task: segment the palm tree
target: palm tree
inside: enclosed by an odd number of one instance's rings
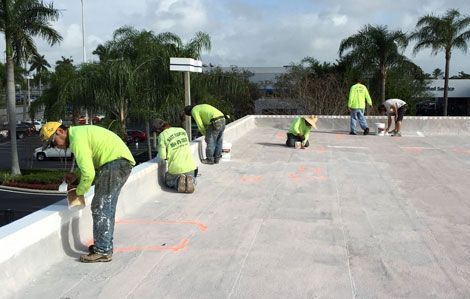
[[[2,0],[0,3],[0,31],[5,34],[6,69],[7,85],[6,83],[9,123],[11,142],[11,171],[13,175],[21,175],[18,157],[16,137],[16,114],[14,70],[14,52],[18,53],[18,49],[15,49],[18,40],[24,41],[23,45],[27,44],[29,48],[37,51],[33,41],[33,37],[38,36],[44,38],[48,43],[52,45],[58,42],[62,39],[59,33],[51,27],[50,21],[58,20],[59,12],[52,4],[46,4],[39,0]]]
[[[39,82],[39,94],[42,95],[42,74],[48,72],[48,68],[50,68],[51,67],[47,60],[46,60],[44,55],[38,55],[33,55],[30,59],[29,64],[30,62],[30,67],[29,72],[36,71],[36,77],[38,78]]]
[[[470,38],[470,17],[461,15],[459,11],[455,9],[449,9],[443,17],[431,15],[426,15],[419,19],[416,25],[417,30],[410,35],[409,39],[418,41],[413,50],[415,54],[421,50],[427,48],[431,48],[433,56],[443,50],[445,54],[444,92],[444,109],[443,114],[447,117],[448,99],[448,85],[450,61],[453,48],[459,49],[466,53],[467,49],[467,42]]]
[[[433,78],[436,79],[440,79],[438,78],[442,77],[443,73],[441,69],[440,68],[436,68],[432,73]]]
[[[385,87],[388,70],[407,58],[399,52],[399,49],[404,49],[407,44],[407,35],[401,31],[389,31],[387,26],[378,26],[366,25],[357,33],[341,41],[339,52],[339,57],[352,61],[353,65],[358,68],[361,72],[368,73],[378,71],[380,76],[381,88],[381,98],[382,104],[385,100]],[[348,50],[350,50],[346,55],[342,55]]]

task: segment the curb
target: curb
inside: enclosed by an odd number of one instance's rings
[[[36,194],[45,194],[58,195],[62,195],[66,196],[66,194],[68,193],[54,190],[44,190],[32,189],[13,187],[0,185],[0,191],[9,191],[24,192]]]

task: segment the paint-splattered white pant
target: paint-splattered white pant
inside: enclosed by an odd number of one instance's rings
[[[122,188],[130,174],[132,167],[128,160],[124,159],[117,159],[104,165],[97,170],[95,181],[95,194],[91,205],[91,209],[93,220],[93,232],[95,252],[104,253],[112,253],[113,247],[113,238],[115,218],[116,208],[119,195]]]

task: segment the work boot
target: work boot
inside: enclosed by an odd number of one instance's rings
[[[218,164],[219,163],[221,158],[219,157],[214,159],[214,164]]]
[[[210,159],[209,159],[205,158],[207,159],[203,159],[202,158],[201,163],[211,165],[215,164],[214,163],[214,161]]]
[[[194,187],[194,181],[193,177],[188,175],[187,177],[186,175],[186,193],[193,193],[195,188]]]
[[[96,252],[92,253],[91,253],[83,255],[80,258],[80,262],[86,263],[105,262],[110,262],[112,259],[112,253],[104,254]]]
[[[348,134],[351,135],[358,135],[354,132],[352,131]]]
[[[367,129],[364,129],[364,133],[362,134],[367,135],[369,134],[369,128],[365,128]]]
[[[181,174],[178,179],[178,183],[177,190],[179,193],[185,193],[186,191],[186,176],[183,174]]]

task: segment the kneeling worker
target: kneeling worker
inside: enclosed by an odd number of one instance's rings
[[[393,114],[395,122],[395,127],[392,132],[392,136],[401,137],[401,123],[403,119],[405,113],[407,109],[407,103],[400,99],[387,99],[379,108],[379,112],[384,115],[384,114],[388,114],[388,123],[384,133],[386,133],[390,130],[392,119]]]
[[[301,142],[301,148],[303,149],[309,146],[309,142],[308,140],[310,132],[312,127],[316,129],[316,123],[318,119],[317,117],[312,115],[313,116],[298,117],[293,120],[288,131],[286,145],[290,147],[295,147],[295,142]]]
[[[72,198],[83,195],[89,190],[94,180],[95,184],[94,196],[91,205],[94,245],[89,247],[90,253],[80,257],[81,262],[90,263],[111,261],[113,252],[113,238],[116,208],[120,192],[127,180],[135,163],[134,159],[130,151],[121,138],[114,133],[101,127],[92,125],[72,127],[67,127],[58,122],[46,122],[40,132],[40,137],[44,143],[43,148],[54,147],[61,149],[65,149],[69,147],[74,156],[80,171],[80,182],[76,189],[68,190]]]
[[[172,127],[166,122],[160,119],[158,119],[153,121],[152,128],[158,135],[158,156],[163,160],[167,160],[168,166],[168,170],[165,176],[165,184],[167,187],[176,189],[179,193],[194,193],[194,188],[195,178],[197,175],[197,166],[193,158],[189,144],[188,136],[185,130],[181,128]]]

